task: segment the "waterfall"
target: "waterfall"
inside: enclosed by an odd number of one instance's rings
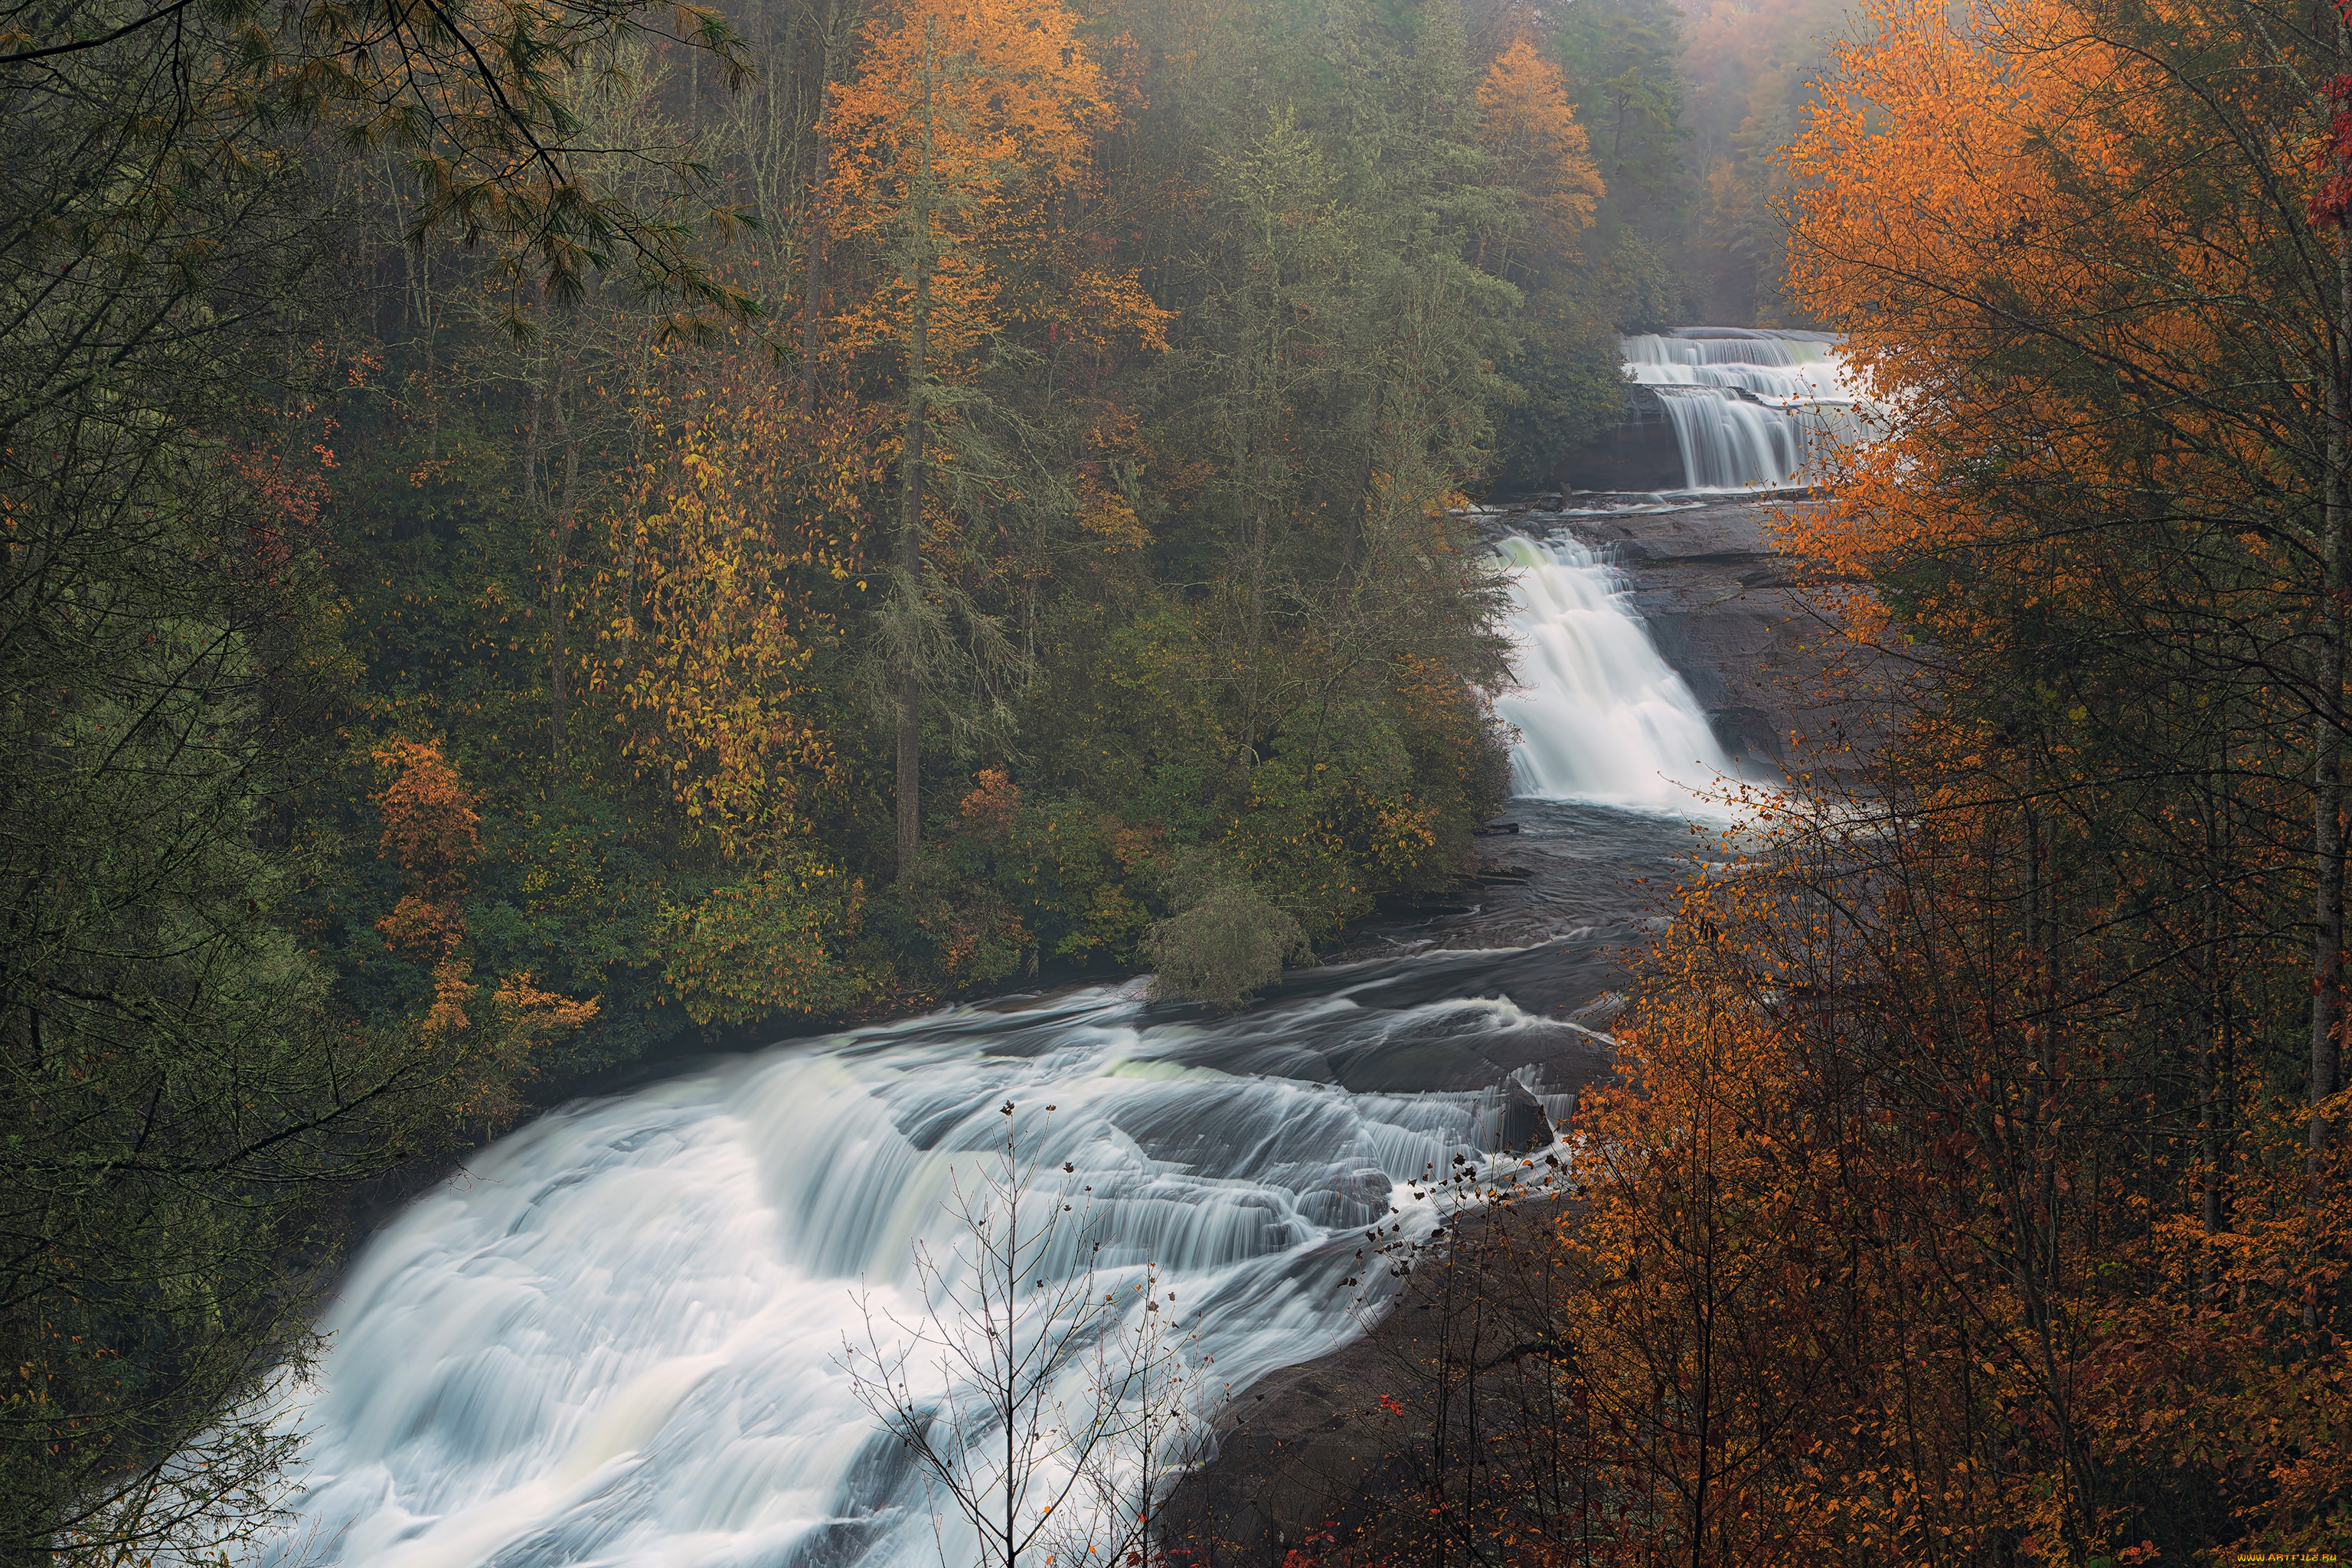
[[[1628,374],[1656,397],[1673,428],[1682,460],[1685,488],[1696,490],[1736,490],[1802,485],[1813,453],[1822,442],[1856,440],[1866,433],[1856,400],[1845,384],[1836,339],[1822,333],[1699,328],[1672,333],[1635,335],[1621,340]]]
[[[1521,1061],[1526,1039],[1559,1031],[1501,1001],[1378,1004],[1343,989],[1212,1025],[1150,1024],[1132,991],[1096,990],[1017,1012],[970,1008],[781,1047],[636,1093],[550,1112],[479,1155],[464,1176],[411,1207],[359,1256],[325,1322],[332,1348],[298,1419],[308,1437],[293,1527],[262,1555],[267,1568],[331,1561],[396,1568],[540,1568],[620,1562],[774,1568],[922,1568],[978,1560],[957,1519],[938,1540],[923,1486],[857,1399],[840,1363],[844,1334],[866,1331],[855,1291],[907,1323],[921,1315],[911,1263],[918,1243],[944,1258],[958,1242],[940,1206],[951,1181],[1003,1137],[998,1105],[1013,1100],[1053,1181],[1092,1191],[1105,1289],[1129,1290],[1151,1264],[1214,1390],[1233,1389],[1349,1339],[1391,1286],[1383,1269],[1359,1262],[1374,1226],[1425,1236],[1436,1216],[1409,1184],[1459,1152],[1528,1142],[1528,1127],[1496,1093],[1384,1095],[1256,1073],[1311,1058],[1469,1038]],[[1083,1402],[1087,1368],[1067,1368],[1055,1396]]]
[[[1441,1216],[1416,1180],[1463,1153],[1526,1147],[1567,1104],[1525,1069],[1512,1091],[1384,1093],[1463,1059],[1503,1069],[1591,1048],[1570,1028],[1497,998],[1515,961],[1560,970],[1560,946],[1432,954],[1325,977],[1232,1019],[1157,1020],[1133,989],[1088,991],[1013,1009],[967,1008],[775,1047],[632,1093],[551,1111],[477,1156],[464,1173],[408,1209],[361,1251],[321,1323],[331,1338],[314,1385],[282,1393],[306,1445],[288,1526],[254,1557],[254,1568],[564,1568],[630,1563],[673,1568],[922,1568],[978,1561],[978,1542],[879,1427],[844,1367],[844,1337],[867,1331],[861,1289],[887,1341],[923,1318],[916,1249],[950,1259],[960,1241],[941,1201],[1001,1137],[1000,1104],[1015,1101],[1041,1166],[1089,1209],[1102,1288],[1126,1302],[1150,1269],[1201,1379],[1197,1420],[1270,1371],[1322,1355],[1359,1333],[1394,1292],[1372,1237],[1426,1238]],[[1575,542],[1507,539],[1499,549],[1515,568],[1523,689],[1501,704],[1523,732],[1513,769],[1522,793],[1690,814],[1687,791],[1729,770],[1688,688],[1664,664],[1606,566]],[[1050,1401],[1083,1411],[1090,1368],[1061,1369]],[[917,1400],[944,1395],[947,1374],[922,1359],[908,1366]]]
[[[1546,542],[1514,536],[1498,543],[1498,554],[1514,571],[1514,610],[1509,622],[1518,651],[1517,675],[1522,688],[1497,700],[1497,710],[1520,731],[1511,760],[1516,795],[1580,800],[1685,815],[1704,808],[1691,790],[1711,788],[1734,771],[1689,687],[1661,658],[1615,574],[1591,551],[1567,537]]]

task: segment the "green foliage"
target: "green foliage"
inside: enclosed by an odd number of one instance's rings
[[[1497,446],[1503,458],[1496,477],[1496,489],[1506,493],[1546,489],[1557,484],[1570,455],[1605,436],[1622,418],[1628,405],[1628,387],[1614,332],[1596,331],[1577,303],[1556,296],[1539,301],[1544,310],[1522,326],[1518,350],[1504,365],[1520,391],[1501,419]]]
[[[1470,830],[1501,798],[1500,745],[1475,694],[1501,679],[1498,593],[1451,507],[1491,454],[1491,416],[1517,396],[1496,366],[1518,367],[1560,431],[1604,419],[1610,386],[1584,373],[1609,337],[1601,320],[1559,300],[1522,342],[1520,288],[1472,261],[1514,195],[1476,142],[1476,59],[1450,2],[1340,12],[1335,31],[1269,5],[1221,18],[1213,49],[1253,58],[1277,86],[1258,93],[1211,70],[1147,66],[1128,150],[1140,181],[1198,186],[1192,211],[1143,203],[1121,219],[1162,226],[1156,297],[1174,316],[1164,356],[1007,328],[929,395],[950,449],[929,458],[924,600],[947,637],[978,627],[995,649],[962,697],[940,685],[920,703],[927,849],[899,876],[890,845],[890,695],[875,673],[902,595],[872,545],[898,508],[893,355],[860,355],[865,387],[807,393],[856,447],[826,447],[823,425],[773,410],[776,488],[754,496],[732,472],[730,505],[782,512],[833,508],[808,609],[840,632],[793,671],[833,772],[806,772],[785,840],[719,842],[680,813],[647,747],[660,711],[615,709],[564,662],[592,639],[582,581],[643,577],[627,529],[604,529],[647,455],[643,331],[617,302],[597,300],[527,351],[500,345],[484,317],[415,321],[342,414],[344,575],[365,682],[348,713],[354,755],[391,732],[436,732],[484,797],[484,851],[464,906],[475,952],[602,1005],[558,1070],[627,1057],[665,1034],[892,1005],[1061,968],[1132,965],[1169,903],[1167,857],[1188,846],[1226,854],[1312,937],[1328,940],[1385,892],[1441,886],[1467,858]],[[342,847],[315,910],[350,1003],[363,1015],[425,1006],[428,978],[376,934],[399,889],[371,854],[366,811],[321,798]],[[829,265],[840,289],[884,286],[889,256],[842,245]],[[960,807],[974,770],[1021,783],[1001,821]],[[1174,18],[1144,5],[1118,20],[1142,39]]]
[[[317,752],[320,703],[350,674],[321,563],[317,465],[287,456],[277,422],[251,404],[289,395],[242,334],[223,329],[235,297],[201,287],[202,273],[121,266],[122,258],[26,234],[27,184],[119,146],[107,116],[54,110],[13,129],[0,291],[13,323],[0,367],[0,1555],[14,1563],[215,1548],[253,1528],[286,1454],[286,1440],[248,1405],[277,1364],[299,1365],[312,1346],[299,1286],[334,1193],[404,1146],[434,1079],[411,1041],[339,1027],[324,1005],[330,977],[288,918],[310,866],[289,845],[280,804]],[[264,185],[156,217],[89,204],[92,223],[233,254],[258,284],[278,192]]]
[[[1681,16],[1672,0],[1601,0],[1567,8],[1553,44],[1576,90],[1578,115],[1586,127],[1606,191],[1588,250],[1598,263],[1597,293],[1621,331],[1652,331],[1689,320],[1685,282],[1679,272],[1697,184],[1688,154]]]
[[[1234,1005],[1391,895],[1446,886],[1504,791],[1503,745],[1486,707],[1508,655],[1462,491],[1503,465],[1498,418],[1520,468],[1610,417],[1611,252],[1486,261],[1530,232],[1477,121],[1486,57],[1454,0],[1250,0],[1202,17],[1153,0],[1116,0],[1084,28],[1118,91],[1071,164],[1102,179],[1037,203],[1034,258],[915,391],[936,422],[923,504],[905,504],[905,356],[856,349],[846,315],[895,286],[891,249],[823,210],[819,106],[858,66],[843,8],[757,0],[736,32],[694,6],[673,18],[755,97],[708,102],[698,68],[665,75],[633,6],[587,0],[547,9],[460,6],[428,37],[381,7],[169,10],[100,46],[116,14],[67,6],[62,53],[0,58],[13,154],[0,173],[1,866],[10,924],[0,969],[5,1249],[0,1249],[0,1554],[192,1551],[253,1524],[283,1448],[239,1403],[309,1350],[301,1289],[352,1179],[510,1117],[527,1077],[552,1089],[670,1042],[918,1004],[953,992],[1155,963],[1164,991]],[[895,628],[938,645],[918,722],[923,850],[902,868],[894,849],[893,693],[875,689]],[[464,867],[424,868],[387,847],[383,756],[433,756],[447,804],[468,814]],[[716,330],[763,291],[800,318],[765,339]],[[1070,279],[1134,305],[1120,333],[1082,319]],[[909,514],[920,530],[920,573],[894,572],[875,549]],[[704,253],[688,239],[712,215],[740,248]],[[352,28],[383,32],[381,56],[342,47]]]
[[[30,1563],[218,1562],[269,1520],[293,1441],[270,1397],[315,1352],[311,1289],[332,1266],[352,1184],[451,1136],[453,1119],[508,1107],[534,1048],[596,1010],[509,976],[477,984],[463,953],[426,970],[386,959],[381,932],[343,923],[354,888],[387,914],[404,889],[374,855],[370,742],[419,728],[399,705],[418,693],[496,716],[502,683],[479,679],[486,616],[451,615],[439,643],[386,644],[344,595],[376,566],[333,538],[338,424],[320,400],[365,378],[373,353],[342,358],[330,344],[369,336],[364,293],[314,293],[370,168],[337,158],[391,139],[434,195],[400,222],[419,239],[457,228],[569,296],[608,241],[636,247],[640,279],[682,305],[740,303],[686,254],[677,225],[584,190],[533,138],[572,121],[558,99],[639,23],[627,6],[518,9],[257,8],[233,3],[185,5],[66,5],[16,16],[0,63],[0,1560]],[[478,481],[504,454],[480,440],[412,489],[479,523]],[[425,595],[457,603],[530,542],[475,525],[467,560]]]
[[[1795,190],[1780,159],[1821,101],[1821,87],[1854,6],[1847,0],[1696,0],[1687,6],[1689,161],[1699,185],[1692,242],[1685,265],[1700,320],[1727,326],[1809,324],[1801,306],[1785,292],[1788,228],[1780,206]]]
[[[697,1026],[742,1026],[785,1015],[827,1015],[845,1012],[868,994],[871,983],[834,957],[857,932],[865,901],[863,883],[811,856],[797,866],[767,869],[748,881],[712,889],[689,907],[668,911],[662,936],[663,976]]]
[[[1214,885],[1186,910],[1155,925],[1144,947],[1155,973],[1150,990],[1154,999],[1196,1001],[1230,1008],[1277,978],[1286,963],[1306,957],[1311,951],[1297,921],[1245,882]]]

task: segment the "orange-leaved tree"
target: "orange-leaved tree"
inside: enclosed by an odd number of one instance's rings
[[[1791,279],[1815,314],[1853,332],[1853,355],[1890,410],[1891,438],[1845,463],[1839,507],[1797,520],[1795,547],[1859,570],[1899,568],[1943,646],[1999,648],[2022,680],[2061,689],[2074,670],[2136,668],[2128,688],[2167,715],[2126,725],[2166,746],[2221,700],[2264,735],[2229,759],[2230,773],[2306,779],[2305,847],[2273,886],[2304,883],[2311,970],[2304,1079],[2314,1180],[2331,1134],[2344,1020],[2344,689],[2352,574],[2352,257],[2329,212],[2331,81],[2343,75],[2348,46],[2333,13],[2287,24],[2231,0],[1987,0],[1964,15],[1902,0],[1872,6],[1874,37],[1844,50],[1822,109],[1790,156],[1800,183]]]
[[[1525,229],[1481,232],[1478,262],[1507,276],[1521,231],[1529,249],[1559,258],[1573,252],[1578,236],[1592,223],[1603,184],[1590,154],[1588,132],[1575,118],[1560,68],[1523,35],[1494,59],[1477,90],[1480,144],[1500,161],[1502,180],[1519,194]]]
[[[2187,611],[2151,651],[2196,653],[2200,687],[2253,687],[2279,728],[2264,771],[2309,770],[2312,989],[2306,1084],[2315,1158],[2330,1135],[2321,1106],[2339,1080],[2344,881],[2341,766],[2347,552],[2346,396],[2351,305],[2341,236],[2325,225],[2324,106],[2311,85],[2342,64],[2336,22],[2282,32],[2234,5],[2080,7],[1994,5],[1969,30],[1923,8],[1889,7],[1875,44],[1851,56],[1829,109],[1795,156],[1816,184],[1802,201],[1799,273],[1811,296],[1843,321],[1872,318],[1864,355],[1885,384],[1908,380],[1900,438],[1862,467],[1841,529],[1819,544],[1849,553],[1937,547],[1965,531],[1969,548],[2026,551],[2051,563],[2061,603],[2105,584],[2058,556],[2053,542],[2129,530],[2167,574],[2160,603]],[[1897,166],[1919,178],[1923,201],[1890,202],[1884,175]]]
[[[1769,826],[1769,851],[1731,876],[1687,890],[1622,1040],[1627,1089],[1589,1096],[1578,1122],[1592,1212],[1568,1237],[1595,1259],[1582,1362],[1596,1408],[1659,1403],[1657,1438],[1595,1453],[1625,1496],[1690,1497],[1696,1410],[1657,1374],[1717,1344],[1777,1346],[1775,1356],[1721,1361],[1728,1438],[1769,1415],[1773,1440],[1717,1468],[1720,1509],[1755,1534],[1684,1560],[2149,1561],[2221,1546],[2311,1549],[2341,1529],[2352,1452],[2328,1423],[2352,1370],[2337,1336],[2305,1332],[2304,1310],[2340,1289],[2352,1213],[2334,1182],[2316,1210],[2305,1200],[2294,1099],[2225,1081],[2252,1065],[2222,1058],[2217,1099],[2208,1047],[2254,1055],[2263,1008],[2294,993],[2294,953],[2263,946],[2262,913],[2231,887],[2147,918],[2162,856],[2020,771],[2003,799],[1980,785],[1914,787],[1889,770],[1875,799],[1784,810]],[[2218,1230],[2206,1203],[2221,1147],[2231,1151]],[[1727,1251],[1745,1268],[1693,1270]]]
[[[598,1012],[599,999],[574,1000],[541,990],[528,973],[509,973],[488,987],[473,981],[463,900],[481,850],[479,801],[435,742],[396,740],[371,754],[386,777],[374,797],[383,826],[379,853],[397,867],[408,889],[376,927],[392,947],[431,969],[432,1000],[415,1027],[443,1088],[440,1109],[453,1120],[494,1129],[520,1110],[520,1085],[532,1072],[536,1052],[589,1025]]]
[[[901,399],[898,515],[889,593],[878,620],[895,727],[898,868],[905,876],[919,849],[921,730],[927,696],[961,673],[985,678],[1013,661],[991,624],[926,563],[926,533],[951,526],[927,497],[930,474],[953,456],[948,447],[982,395],[979,384],[986,351],[1033,348],[1037,340],[1159,343],[1165,318],[1129,270],[1108,265],[1080,219],[1100,198],[1095,147],[1119,118],[1094,47],[1058,0],[913,0],[871,23],[855,80],[830,88],[826,116],[833,235],[866,243],[883,265],[875,287],[838,319],[836,352],[895,351]]]
[[[2325,94],[2344,44],[2332,17],[2300,30],[2222,0],[1992,0],[1960,10],[1881,0],[1794,150],[1794,286],[1877,392],[1885,439],[1833,460],[1834,501],[1784,515],[1785,542],[1871,585],[1844,623],[1917,676],[1866,796],[1787,816],[1766,867],[1691,894],[1633,1036],[1644,1093],[1664,1105],[1739,1099],[1700,1053],[1727,1007],[1771,1076],[1780,1112],[1738,1122],[1733,1213],[1793,1201],[1784,1272],[1727,1310],[1810,1335],[1827,1365],[1743,1507],[1804,1506],[1833,1551],[1944,1561],[2142,1562],[2223,1546],[2314,1549],[2342,1528],[2346,1444],[2308,1416],[2342,1389],[2346,1231],[2336,1083],[2341,972],[2346,323],[2342,236],[2313,223]],[[1612,1172],[1635,1208],[1671,1196],[1645,1163]],[[1674,1257],[1664,1236],[1637,1247],[1644,1278]],[[1796,1189],[1768,1174],[1801,1154],[1808,1173]]]
[[[1583,1202],[1562,1216],[1559,1231],[1577,1294],[1561,1310],[1582,1428],[1570,1435],[1599,1502],[1587,1525],[1586,1560],[1626,1563],[1792,1564],[1838,1559],[1838,1547],[1896,1547],[1879,1504],[1818,1463],[1821,1435],[1856,1414],[1850,1405],[1855,1316],[1870,1309],[1871,1282],[1858,1275],[1849,1226],[1856,1199],[1808,1098],[1810,1063],[1769,987],[1788,973],[1769,951],[1782,914],[1774,887],[1728,843],[1723,858],[1740,872],[1688,891],[1678,921],[1652,953],[1641,997],[1617,1033],[1619,1078],[1579,1097],[1570,1165]]]
[[[440,964],[465,941],[465,920],[460,900],[480,847],[477,798],[433,742],[396,741],[372,753],[372,759],[390,775],[374,797],[383,826],[379,853],[398,867],[410,888],[376,927],[390,945],[418,961]]]

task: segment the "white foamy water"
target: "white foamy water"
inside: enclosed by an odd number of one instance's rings
[[[1675,431],[1689,490],[1732,490],[1782,488],[1807,483],[1809,466],[1823,443],[1856,440],[1867,435],[1864,413],[1846,383],[1836,341],[1824,333],[1687,328],[1683,333],[1631,335],[1621,342],[1632,379],[1656,394]]]
[[[1511,758],[1514,795],[1554,800],[1576,800],[1684,815],[1714,815],[1717,808],[1693,793],[1716,790],[1734,771],[1689,687],[1662,658],[1639,615],[1628,605],[1619,575],[1592,552],[1570,539],[1536,540],[1514,536],[1498,542],[1497,552],[1513,570],[1514,609],[1509,623],[1518,650],[1515,673],[1521,688],[1496,700],[1497,711],[1520,732]]]
[[[864,1332],[856,1289],[906,1321],[920,1316],[911,1261],[919,1240],[944,1257],[959,1241],[940,1209],[952,1173],[988,1157],[1010,1099],[1055,1180],[1092,1191],[1106,1289],[1128,1290],[1154,1265],[1214,1398],[1350,1337],[1388,1281],[1359,1258],[1377,1226],[1425,1234],[1432,1213],[1401,1184],[1501,1137],[1507,1120],[1497,1094],[1353,1095],[1331,1084],[1255,1075],[1276,1056],[1480,1035],[1509,1051],[1514,1032],[1552,1028],[1503,1002],[1450,1000],[1377,1009],[1341,992],[1212,1025],[1148,1025],[1132,994],[1096,989],[1024,1014],[968,1009],[769,1051],[635,1093],[551,1112],[482,1153],[467,1176],[415,1205],[364,1248],[327,1320],[333,1344],[305,1410],[307,1478],[294,1528],[262,1556],[265,1565],[335,1562],[394,1568],[553,1568],[564,1564],[902,1568],[979,1560],[958,1519],[938,1539],[921,1483],[856,1396],[841,1361],[844,1335]],[[1083,1405],[1085,1367],[1064,1373],[1057,1397]]]

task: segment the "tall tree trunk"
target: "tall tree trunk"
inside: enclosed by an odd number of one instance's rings
[[[829,233],[825,194],[830,176],[828,88],[835,74],[840,54],[841,18],[838,0],[829,0],[819,40],[819,71],[814,124],[816,156],[810,205],[810,230],[803,288],[800,407],[804,417],[814,410]]]
[[[520,455],[520,500],[526,519],[535,520],[539,508],[540,489],[538,468],[544,416],[545,386],[536,366],[532,367],[528,416]]]
[[[829,154],[824,110],[820,110],[817,132],[817,154],[814,179],[816,191],[811,202],[810,235],[803,284],[801,365],[800,411],[804,417],[814,414],[816,392],[816,372],[820,336],[821,299],[824,288],[827,230],[824,191],[829,180]]]
[[[2347,497],[2347,376],[2352,374],[2352,236],[2338,235],[2336,245],[2337,299],[2327,376],[2324,523],[2325,595],[2315,750],[2314,848],[2316,881],[2308,1091],[2309,1115],[2306,1173],[2314,1210],[2320,1202],[2321,1170],[2333,1131],[2322,1107],[2336,1089],[2342,1016],[2345,847],[2342,828],[2342,700],[2346,670],[2347,523],[2352,523],[2352,497]]]
[[[568,684],[567,619],[564,595],[564,572],[570,542],[576,523],[579,443],[568,411],[560,415],[564,442],[563,474],[551,540],[551,569],[548,607],[550,632],[550,684],[551,709],[551,755],[559,776],[568,771]]]
[[[911,597],[919,594],[925,468],[927,342],[931,261],[931,94],[929,39],[925,50],[924,118],[912,210],[912,267],[915,281],[907,353],[908,391],[902,478],[903,510],[896,554],[901,591]],[[901,879],[910,874],[919,851],[920,681],[916,648],[901,644],[897,701],[896,789],[897,868]]]
[[[2226,1230],[2225,1195],[2229,1163],[2231,1107],[2228,966],[2224,958],[2225,911],[2221,889],[2224,874],[2220,847],[2221,793],[2209,774],[2202,791],[2206,834],[2202,923],[2203,959],[2198,973],[2199,1001],[2197,1011],[2200,1160],[2201,1165],[2200,1225],[2209,1238]],[[2195,1304],[2207,1308],[2218,1299],[2213,1247],[2209,1247],[2200,1258]]]
[[[919,773],[920,757],[920,683],[912,648],[901,648],[897,700],[896,774],[897,868],[901,879],[911,872],[920,847]],[[897,563],[904,591],[911,596],[919,592],[924,421],[919,384],[909,394],[904,474],[905,507],[898,542]],[[922,334],[919,325],[913,335],[912,363],[920,363]]]
[[[832,56],[832,8],[828,7],[827,24],[821,39],[817,107],[814,117],[815,162],[809,208],[809,236],[803,284],[800,409],[804,417],[813,415],[815,400],[816,368],[827,242],[826,189],[830,177],[827,98]]]
[[[1370,496],[1377,476],[1381,419],[1385,402],[1385,380],[1375,381],[1362,470],[1354,502],[1348,514],[1343,550],[1343,565],[1351,577],[1360,571],[1365,552],[1365,532]]]

